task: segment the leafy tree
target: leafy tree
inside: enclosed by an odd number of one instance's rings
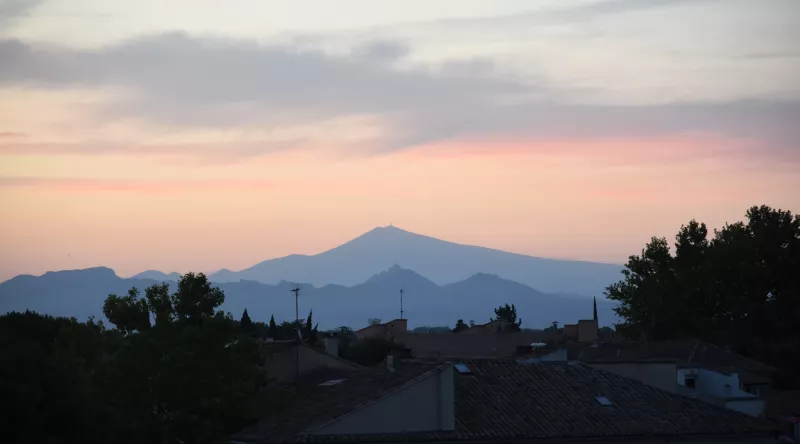
[[[616,330],[634,336],[645,335],[653,339],[696,338],[728,346],[738,352],[778,367],[780,371],[777,383],[789,385],[800,377],[800,358],[794,350],[800,349],[800,271],[800,215],[766,206],[748,208],[745,222],[727,224],[710,238],[706,225],[693,220],[681,227],[676,236],[673,254],[665,238],[654,238],[646,245],[641,254],[630,257],[623,273],[623,280],[606,288],[606,297],[619,302],[616,312],[623,320]]]
[[[469,329],[470,328],[467,324],[466,325],[462,319],[459,319],[456,324],[452,331],[456,333]]]
[[[218,287],[212,287],[206,276],[202,273],[196,273],[189,272],[182,276],[177,286],[177,290],[172,296],[172,300],[173,308],[178,319],[194,323],[200,322],[204,318],[212,317],[216,308],[220,306],[224,301],[224,294]]]
[[[139,290],[135,288],[131,288],[126,296],[120,297],[114,294],[109,295],[106,300],[103,307],[103,312],[107,319],[121,331],[127,334],[137,331],[143,331],[150,328],[149,306],[146,299],[139,299]]]
[[[495,318],[492,320],[501,320],[505,321],[508,325],[508,329],[512,331],[520,331],[520,326],[522,322],[522,319],[517,319],[517,314],[516,309],[514,304],[509,305],[505,304],[504,306],[500,306],[494,310],[495,314]]]
[[[255,326],[248,314],[247,309],[245,309],[239,322],[241,330],[244,334],[251,335],[255,332]]]
[[[166,325],[172,322],[175,317],[175,313],[169,293],[169,286],[165,283],[152,285],[145,290],[145,297],[156,326]]]
[[[376,325],[381,324],[381,319],[377,318],[371,318],[369,319],[368,320],[368,325]]]

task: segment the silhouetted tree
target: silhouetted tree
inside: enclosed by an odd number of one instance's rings
[[[189,272],[182,276],[177,286],[177,290],[172,296],[173,309],[178,319],[186,321],[190,323],[197,323],[206,318],[212,317],[216,308],[220,306],[224,300],[224,295],[220,289],[216,287],[212,287],[206,276],[202,273],[196,273]]]
[[[109,295],[105,301],[103,307],[103,312],[107,319],[121,331],[128,334],[138,331],[143,331],[150,328],[150,315],[147,300],[139,298],[139,290],[135,288],[131,288],[126,296],[120,297],[114,294]]]
[[[456,324],[454,328],[451,330],[455,333],[457,333],[470,328],[462,319],[459,319]]]
[[[495,314],[495,318],[492,320],[501,320],[505,321],[508,325],[509,330],[514,331],[520,331],[520,326],[522,322],[522,319],[517,319],[517,314],[516,309],[514,304],[510,305],[506,304],[499,307],[494,310]]]
[[[267,335],[270,338],[276,338],[277,333],[277,326],[273,314],[270,319]]]
[[[145,296],[151,313],[152,313],[156,327],[157,326],[170,324],[176,318],[169,293],[169,286],[165,283],[152,285],[145,290]]]
[[[255,332],[255,327],[248,313],[246,308],[243,313],[239,322],[241,330],[244,334],[251,335]]]
[[[303,329],[303,339],[308,343],[312,345],[316,343],[317,339],[317,326],[312,327],[312,311],[310,311],[306,321],[306,323]]]
[[[763,206],[750,208],[746,213],[746,222],[727,224],[709,239],[707,226],[694,220],[681,227],[675,238],[674,256],[665,238],[652,238],[639,255],[630,256],[623,272],[623,280],[606,288],[606,297],[620,303],[615,310],[623,320],[617,327],[618,332],[634,337],[644,335],[651,339],[697,338],[731,347],[738,352],[775,366],[781,370],[778,379],[782,384],[796,383],[800,374],[800,355],[792,350],[800,349],[800,254],[800,215],[793,216],[791,212]]]

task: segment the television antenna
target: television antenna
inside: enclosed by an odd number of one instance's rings
[[[403,300],[404,289],[401,286],[400,293],[400,319],[402,320],[404,319]]]

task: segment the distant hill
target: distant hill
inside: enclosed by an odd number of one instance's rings
[[[319,288],[309,284],[300,284],[300,316],[304,318],[310,310],[314,310],[314,320],[324,329],[347,325],[357,329],[365,326],[368,318],[379,318],[386,321],[399,317],[399,287],[405,289],[403,308],[410,327],[438,325],[454,325],[457,319],[486,323],[493,314],[493,309],[502,304],[515,304],[525,327],[536,328],[548,327],[554,319],[565,324],[592,317],[592,302],[584,298],[566,298],[541,292],[525,285],[488,274],[476,274],[463,281],[440,286],[415,272],[398,266],[392,266],[355,286],[327,285]],[[109,268],[92,269],[50,272],[40,276],[21,275],[0,284],[0,312],[32,310],[52,315],[71,316],[82,319],[92,316],[103,319],[102,304],[109,293],[126,294],[128,289],[135,286],[143,293],[145,288],[164,279],[120,278]],[[253,320],[268,321],[273,313],[277,321],[293,319],[295,300],[290,291],[294,284],[284,281],[271,285],[245,280],[237,282],[218,283],[227,296],[223,308],[238,318],[246,307]],[[601,326],[615,323],[611,301],[597,300]],[[167,281],[173,290],[176,282]]]
[[[154,270],[147,270],[130,277],[136,279],[150,279],[160,281],[178,281],[181,277],[180,273],[174,272],[167,274],[160,271]]]
[[[550,293],[560,292],[584,296],[600,296],[605,287],[621,279],[621,265],[540,258],[481,247],[457,244],[409,232],[392,226],[376,228],[340,246],[316,255],[293,255],[264,261],[242,271],[220,270],[209,277],[215,282],[237,282],[242,279],[274,284],[284,280],[292,282],[306,282],[319,286],[330,284],[353,286],[364,282],[374,275],[395,265],[417,271],[439,286],[463,280],[477,273],[489,273]]]

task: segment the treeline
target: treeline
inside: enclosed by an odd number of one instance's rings
[[[108,295],[102,310],[113,327],[108,327],[101,321],[80,322],[73,318],[57,318],[28,311],[0,316],[0,395],[6,412],[0,419],[7,441],[16,443],[65,442],[100,443],[205,443],[226,442],[229,435],[257,419],[258,415],[250,406],[269,377],[264,368],[260,339],[291,340],[300,336],[309,346],[317,343],[320,335],[310,312],[305,321],[253,322],[246,310],[238,321],[230,314],[219,310],[225,299],[224,292],[212,286],[204,274],[187,273],[180,280],[174,293],[170,295],[166,283],[148,287],[142,296],[134,287],[125,296]],[[340,327],[340,356],[363,365],[380,363],[397,344],[384,338],[359,340],[349,327]],[[258,397],[259,405],[263,407],[263,397]]]
[[[676,236],[673,250],[666,238],[653,238],[638,255],[631,256],[623,272],[624,279],[608,287],[605,296],[620,303],[616,311],[624,320],[616,329],[634,338],[643,337],[656,340],[683,338],[700,339],[731,348],[740,353],[774,366],[778,369],[776,385],[787,387],[800,385],[800,215],[766,206],[747,209],[746,221],[726,225],[710,234],[706,225],[693,220],[681,227]]]
[[[5,409],[3,429],[8,442],[30,443],[49,442],[193,443],[224,442],[229,434],[252,420],[247,404],[264,382],[258,343],[243,332],[231,315],[216,309],[225,301],[222,292],[212,287],[204,275],[188,273],[181,280],[175,293],[170,295],[165,285],[156,285],[147,289],[143,298],[134,288],[125,296],[110,295],[104,303],[104,313],[115,328],[107,328],[103,323],[91,319],[87,322],[41,315],[31,312],[6,314],[0,317],[0,393]]]

